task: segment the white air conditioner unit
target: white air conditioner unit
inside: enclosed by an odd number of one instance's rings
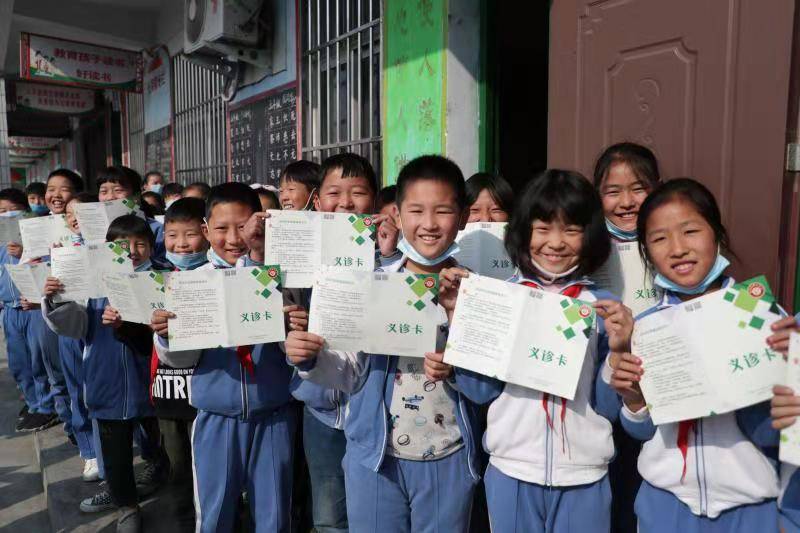
[[[188,54],[196,52],[227,56],[242,56],[235,59],[247,61],[249,56],[253,60],[258,53],[255,49],[259,41],[260,12],[263,0],[185,0],[184,19],[184,52]]]

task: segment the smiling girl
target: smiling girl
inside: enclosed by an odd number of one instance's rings
[[[608,258],[610,243],[598,194],[584,177],[574,172],[551,169],[534,179],[522,196],[508,226],[506,248],[518,271],[511,282],[591,302],[605,321],[592,333],[574,400],[568,400],[459,369],[455,373],[459,391],[477,404],[489,404],[487,428],[483,442],[491,460],[484,478],[492,531],[559,531],[606,532],[610,529],[611,494],[607,477],[608,463],[615,454],[610,425],[619,412],[619,399],[598,377],[609,350],[624,351],[628,341],[617,334],[623,324],[633,324],[630,312],[608,294],[594,291],[588,276]],[[441,302],[451,312],[458,278],[468,276],[465,271],[449,270],[443,274]]]
[[[641,532],[680,531],[684,533],[776,531],[778,518],[775,499],[778,494],[778,482],[775,467],[764,451],[777,445],[777,433],[770,428],[769,406],[766,402],[732,412],[693,420],[654,426],[638,385],[643,371],[640,358],[627,353],[611,357],[611,385],[623,396],[622,425],[630,435],[644,442],[638,464],[644,480],[636,498],[635,506]],[[680,177],[656,188],[640,207],[637,230],[642,239],[639,244],[641,256],[653,266],[656,284],[666,291],[661,302],[642,315],[647,315],[732,285],[734,280],[722,274],[730,262],[722,255],[728,251],[728,239],[715,198],[703,185],[691,179]],[[772,325],[774,334],[766,341],[772,349],[780,350],[789,330],[795,327],[794,319],[787,318]]]

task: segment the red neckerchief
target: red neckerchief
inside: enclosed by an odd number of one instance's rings
[[[689,430],[696,431],[696,425],[697,419],[680,421],[678,425],[678,431],[676,444],[682,456],[683,463],[681,481],[683,482],[686,474],[687,464],[687,458],[689,439]]]
[[[252,376],[254,375],[255,367],[254,362],[252,356],[253,345],[237,346],[236,349],[236,353],[240,363],[243,368]]]
[[[565,452],[566,424],[565,425],[567,399],[561,397],[561,402],[560,419],[562,431],[562,451]],[[577,298],[580,294],[584,286],[580,282],[569,286],[560,291],[560,294],[573,298]],[[546,414],[547,425],[554,431],[553,421],[548,408],[550,393],[542,393],[542,407]],[[543,289],[540,285],[531,281],[521,281],[522,285],[536,289]]]

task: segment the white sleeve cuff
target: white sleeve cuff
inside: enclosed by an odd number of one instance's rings
[[[623,403],[621,411],[623,417],[634,423],[641,423],[647,421],[650,417],[649,411],[647,406],[642,407],[641,409],[635,412],[629,409],[628,406]]]
[[[606,384],[610,385],[613,371],[610,361],[610,352],[608,357],[606,357],[605,362],[602,366],[601,371],[601,378]]]

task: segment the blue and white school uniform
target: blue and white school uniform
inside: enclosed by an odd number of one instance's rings
[[[159,263],[166,263],[166,250],[164,240],[164,230],[163,225],[157,220],[153,218],[147,218],[146,221],[148,224],[155,237],[155,245],[152,252],[152,261]]]
[[[154,344],[159,359],[170,366],[187,367],[196,364],[191,380],[189,403],[198,410],[192,429],[192,439],[195,507],[198,532],[217,532],[232,531],[238,511],[237,504],[242,491],[247,491],[256,532],[289,532],[292,483],[292,457],[296,420],[295,412],[289,407],[292,370],[279,343],[260,344],[252,347],[252,374],[242,362],[236,348],[221,348],[186,351],[170,351],[167,340],[155,335]],[[198,269],[230,267],[209,262]]]
[[[422,359],[416,358],[323,350],[312,363],[298,366],[299,375],[303,378],[348,393],[349,399],[345,428],[347,442],[344,465],[349,530],[353,533],[370,532],[405,532],[467,531],[474,489],[479,477],[480,466],[476,451],[476,414],[474,405],[464,398],[452,382],[432,382],[425,379]],[[442,309],[442,321],[438,329],[437,346],[443,347],[447,336],[446,317]],[[384,270],[401,271],[405,261],[400,261]]]
[[[780,473],[780,493],[778,501],[779,519],[779,523],[783,533],[800,533],[800,470],[797,466],[784,463],[782,463]]]
[[[655,426],[646,408],[634,413],[624,405],[621,410],[622,425],[630,435],[644,442],[637,464],[644,481],[637,496],[635,506],[641,533],[675,532],[686,533],[776,531],[778,520],[776,501],[779,490],[776,462],[778,432],[772,429],[768,401],[733,412],[711,416],[692,421]],[[641,314],[638,319],[682,302],[676,294],[667,291],[659,304]],[[728,277],[723,284],[723,288],[735,283]],[[610,380],[610,370],[606,367],[603,379]]]
[[[456,382],[462,393],[473,402],[490,405],[483,445],[490,458],[485,480],[487,500],[492,530],[500,532],[608,532],[610,527],[611,494],[607,476],[609,463],[614,456],[612,423],[618,414],[621,403],[615,392],[599,378],[608,353],[608,343],[603,322],[599,320],[590,340],[574,399],[570,401],[531,389],[507,383],[462,369],[456,368]],[[582,279],[556,287],[560,293],[576,285],[584,285],[576,297],[588,302],[615,297],[607,293],[592,290],[590,281]],[[529,280],[516,275],[508,281],[519,283],[531,282],[543,287],[538,279]]]

